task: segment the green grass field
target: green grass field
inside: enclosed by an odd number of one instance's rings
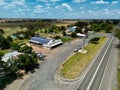
[[[4,32],[5,32],[4,35],[6,37],[13,34],[14,33],[21,31],[25,31],[24,30],[17,27],[13,27],[15,28],[3,28]]]
[[[106,37],[101,37],[99,41],[99,44],[89,44],[85,47],[83,48],[88,51],[87,52],[86,54],[85,54],[77,52],[78,53],[76,53],[67,60],[64,64],[63,68],[61,68],[60,73],[61,76],[65,78],[72,79],[78,77],[80,74],[87,66],[96,55],[107,39]]]

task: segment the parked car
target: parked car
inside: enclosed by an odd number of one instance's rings
[[[74,52],[78,52],[78,49],[76,48],[75,47]]]

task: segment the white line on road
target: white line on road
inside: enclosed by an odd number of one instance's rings
[[[114,37],[115,36],[113,36],[105,52],[97,68],[89,84],[87,88],[87,90],[89,90],[93,82],[93,80],[94,80],[97,73],[101,65],[106,54],[109,48],[110,44],[111,44]]]
[[[103,72],[103,76],[101,82],[99,86],[99,89],[97,90],[100,90],[101,86],[102,86],[103,80],[104,79],[106,70],[107,70],[108,64],[110,60],[108,59],[105,69],[104,74]],[[110,59],[111,54],[111,52],[109,57]]]

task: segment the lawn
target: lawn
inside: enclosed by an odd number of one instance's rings
[[[72,40],[72,38],[68,37],[63,37],[60,39],[64,42],[66,42]]]
[[[89,44],[85,47],[83,48],[88,51],[87,52],[86,54],[85,54],[77,52],[78,53],[76,53],[72,56],[65,62],[63,67],[62,67],[60,71],[60,75],[65,78],[72,79],[73,79],[79,76],[80,74],[87,66],[96,55],[103,45],[107,39],[106,37],[101,37],[98,44]]]

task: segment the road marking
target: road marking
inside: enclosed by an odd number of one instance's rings
[[[114,37],[115,36],[113,36],[105,52],[97,68],[89,84],[87,88],[87,90],[89,90],[93,82],[93,80],[94,80],[97,73],[101,65],[106,54],[110,46],[110,44],[111,44]]]
[[[85,75],[84,73],[83,78],[76,87],[75,90],[77,90],[81,84],[87,73],[88,73],[92,66],[90,66],[90,68],[86,70]],[[95,59],[95,60],[92,65],[93,65],[98,57],[98,55]],[[108,39],[103,48],[102,49],[104,48],[107,43],[109,39]],[[99,53],[100,55],[101,50]]]
[[[100,90],[101,86],[102,86],[103,80],[104,79],[106,70],[107,70],[108,64],[110,60],[109,59],[111,55],[111,52],[107,62],[104,73],[103,72],[103,76],[100,84],[98,90]],[[111,50],[112,50],[112,49],[111,48]]]

